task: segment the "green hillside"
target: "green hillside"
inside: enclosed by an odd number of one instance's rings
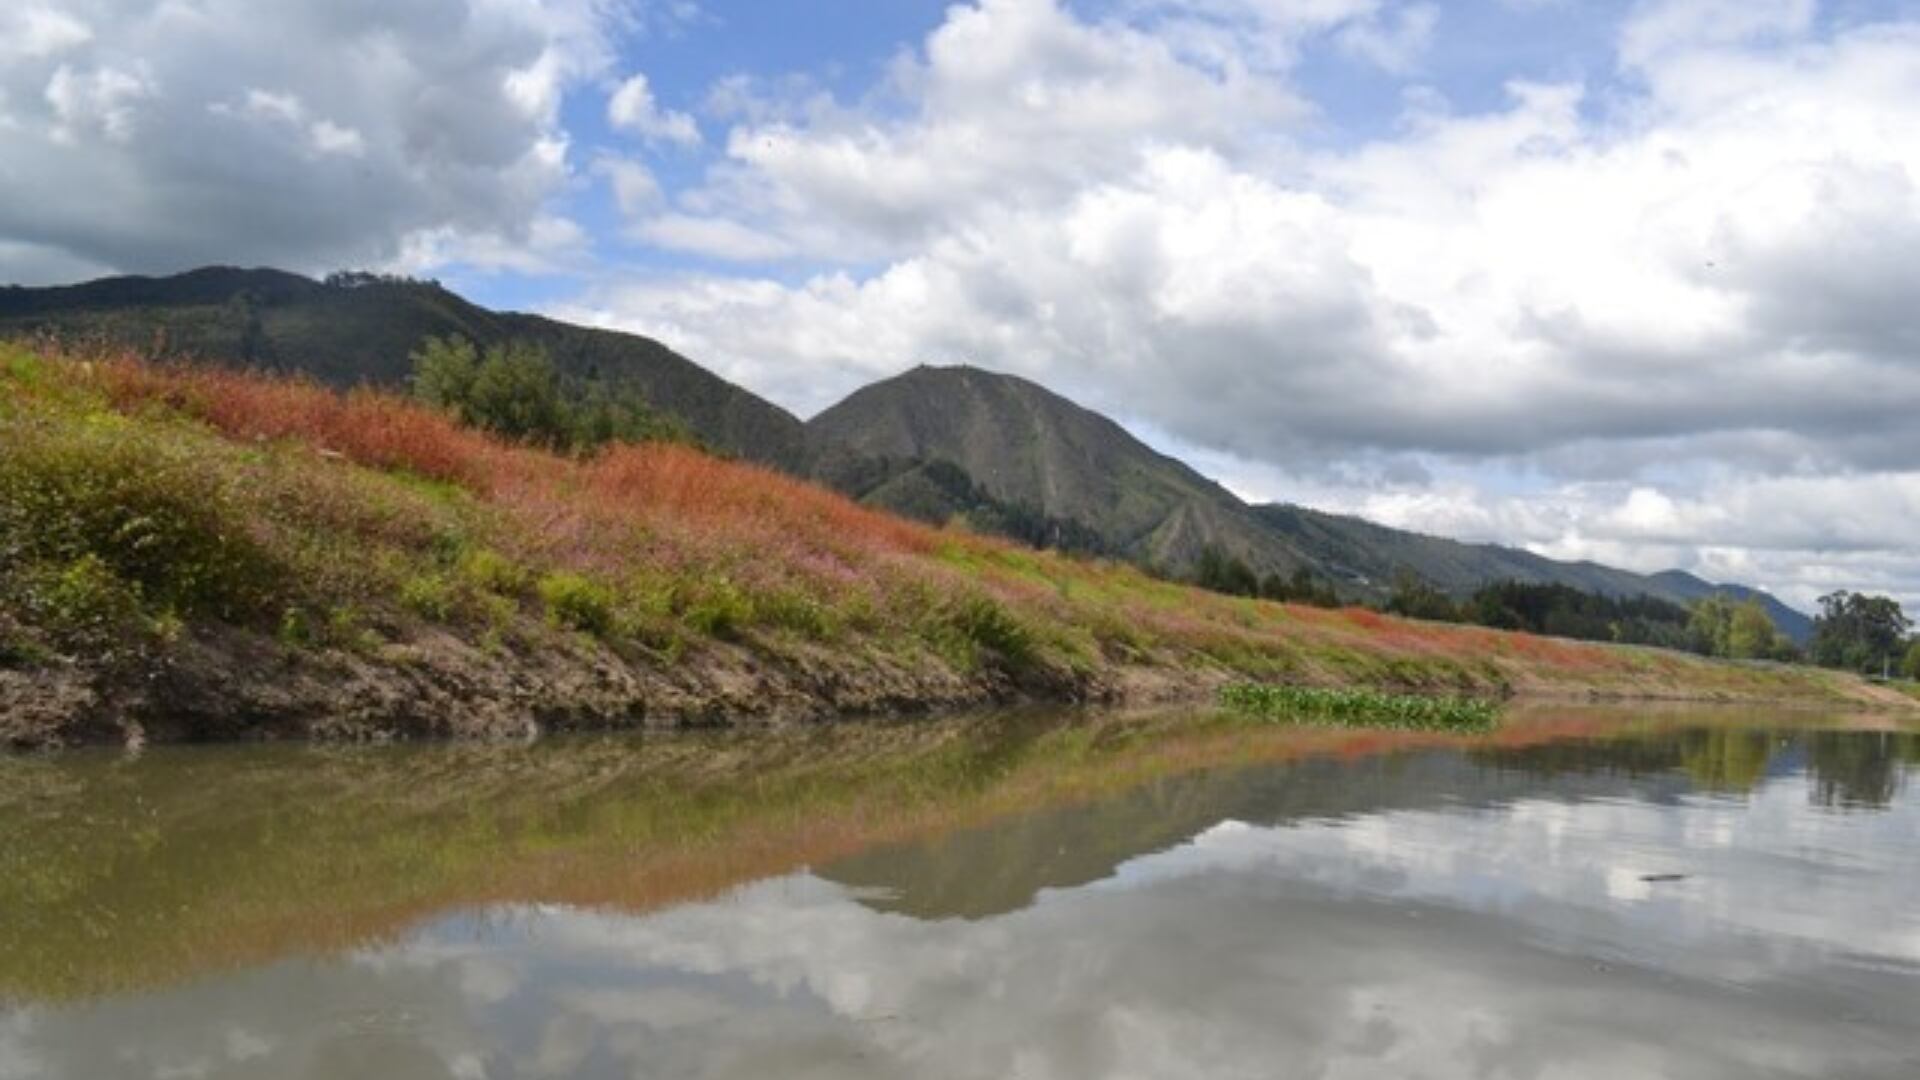
[[[1251,508],[1254,516],[1287,539],[1334,579],[1384,586],[1404,567],[1444,591],[1462,596],[1491,581],[1514,581],[1532,584],[1558,584],[1613,597],[1648,595],[1683,605],[1718,593],[1739,600],[1758,596],[1779,628],[1802,645],[1812,637],[1812,619],[1769,595],[1743,586],[1715,584],[1678,570],[1644,575],[1585,561],[1567,563],[1503,545],[1463,542],[1387,527],[1355,517],[1327,513],[1293,505],[1267,504]]]
[[[485,346],[513,340],[532,340],[545,347],[561,374],[575,379],[604,379],[636,389],[655,409],[676,417],[710,448],[786,468],[805,457],[805,432],[797,418],[643,336],[569,325],[533,315],[490,312],[433,283],[350,275],[323,282],[275,270],[208,268],[166,278],[115,278],[62,288],[0,288],[0,337],[52,335],[69,341],[118,343],[151,355],[186,356],[281,372],[299,372],[334,386],[403,384],[410,370],[409,356],[427,335],[460,335]]]
[[[1086,527],[1114,553],[1182,573],[1209,547],[1238,558],[1262,573],[1306,567],[1336,582],[1350,597],[1382,598],[1399,572],[1409,571],[1445,591],[1462,596],[1493,581],[1557,584],[1614,597],[1648,595],[1683,604],[1714,594],[1760,598],[1782,631],[1803,645],[1811,637],[1811,619],[1766,594],[1740,586],[1714,584],[1677,570],[1648,576],[1589,562],[1562,562],[1511,547],[1458,542],[1292,505],[1249,505],[1184,464],[1142,444],[1118,424],[1027,380],[966,367],[921,367],[862,389],[807,423],[817,437],[870,456],[953,462],[995,498]],[[868,502],[913,515],[920,504],[883,487],[863,496]]]
[[[1251,519],[1240,500],[1183,463],[1150,449],[1113,421],[1026,380],[967,367],[922,367],[866,387],[807,422],[818,441],[837,444],[869,457],[952,462],[994,498],[1053,518],[1080,523],[1101,537],[1115,554],[1178,571],[1191,566],[1206,547],[1221,549],[1264,572],[1288,572],[1304,563],[1288,543]]]

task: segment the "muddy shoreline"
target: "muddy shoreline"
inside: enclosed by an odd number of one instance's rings
[[[591,640],[558,638],[535,649],[489,651],[451,634],[429,633],[374,653],[286,648],[265,635],[229,630],[193,638],[135,669],[108,669],[72,662],[25,670],[0,668],[0,746],[25,749],[112,743],[301,740],[341,742],[434,739],[511,740],[564,731],[777,725],[944,713],[984,706],[1031,704],[1127,706],[1211,701],[1221,685],[1250,675],[1215,664],[1105,664],[1074,669],[1038,666],[1016,671],[986,666],[966,673],[921,654],[788,645],[776,653],[742,644],[706,646],[668,663],[622,655]],[[1920,702],[1855,679],[1826,694],[1756,694],[1668,685],[1626,686],[1540,680],[1522,669],[1509,678],[1436,686],[1386,682],[1391,689],[1473,694],[1542,702],[1744,703],[1920,711]]]

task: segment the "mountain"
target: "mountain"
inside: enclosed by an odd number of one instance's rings
[[[1253,506],[1252,513],[1270,528],[1283,535],[1330,577],[1347,582],[1386,585],[1404,567],[1444,591],[1461,596],[1488,582],[1506,580],[1537,584],[1560,584],[1613,597],[1649,595],[1684,605],[1709,596],[1722,595],[1741,600],[1757,596],[1782,632],[1802,645],[1812,638],[1812,619],[1766,593],[1738,585],[1716,584],[1679,570],[1643,575],[1587,561],[1567,562],[1496,544],[1462,542],[1383,526],[1363,519],[1283,504]]]
[[[1684,603],[1715,595],[1729,596],[1738,601],[1756,597],[1767,611],[1777,627],[1797,644],[1805,648],[1813,640],[1814,620],[1806,614],[1787,605],[1767,592],[1738,584],[1709,582],[1685,571],[1670,570],[1651,575],[1647,578],[1666,591],[1665,595]]]
[[[1026,380],[967,367],[921,367],[864,388],[810,420],[806,426],[818,442],[839,445],[868,460],[945,461],[959,467],[996,501],[1048,518],[1077,523],[1103,539],[1108,552],[1176,570],[1191,566],[1205,548],[1217,548],[1264,572],[1285,572],[1307,564],[1288,544],[1249,516],[1247,507],[1232,494],[1184,464],[1142,444],[1117,423]],[[888,505],[884,493],[867,501]]]
[[[1027,380],[966,367],[921,367],[861,389],[806,423],[649,338],[479,307],[432,282],[349,273],[319,281],[278,270],[211,267],[166,277],[118,277],[54,288],[0,287],[0,338],[49,336],[305,375],[335,386],[403,384],[411,369],[410,355],[428,335],[460,334],[483,346],[523,338],[543,344],[563,377],[612,381],[636,390],[657,410],[675,417],[711,448],[828,484],[871,505],[935,523],[954,518],[1037,545],[1110,555],[1185,574],[1209,549],[1239,559],[1262,575],[1308,569],[1335,580],[1349,596],[1382,599],[1398,571],[1407,570],[1458,596],[1495,579],[1559,584],[1617,596],[1647,594],[1683,604],[1714,593],[1760,597],[1784,633],[1803,643],[1811,637],[1811,620],[1762,592],[1710,583],[1678,571],[1645,576],[1591,563],[1559,562],[1516,549],[1441,539],[1295,506],[1250,506],[1188,466],[1141,443],[1117,423]]]
[[[411,369],[410,355],[427,335],[459,334],[483,346],[522,338],[543,344],[562,376],[622,382],[642,394],[655,409],[676,417],[710,447],[758,462],[788,467],[807,458],[805,428],[792,414],[713,374],[656,341],[636,335],[575,326],[529,314],[490,312],[433,283],[360,274],[338,275],[323,282],[278,270],[211,267],[167,277],[116,277],[61,288],[0,287],[0,337],[52,335],[70,342],[102,341],[153,354],[180,355],[276,371],[299,372],[335,386],[403,384]]]
[[[1024,379],[965,367],[922,367],[861,389],[807,423],[810,433],[874,459],[953,463],[997,500],[1089,529],[1114,552],[1175,570],[1188,568],[1208,546],[1238,557],[1264,573],[1304,566],[1337,582],[1350,594],[1382,598],[1399,572],[1408,570],[1445,591],[1462,596],[1493,580],[1559,584],[1616,597],[1649,595],[1683,604],[1714,594],[1760,598],[1782,631],[1802,644],[1811,637],[1811,619],[1764,593],[1738,586],[1717,585],[1676,570],[1649,576],[1587,562],[1562,562],[1510,547],[1447,540],[1292,505],[1251,506],[1182,463],[1148,448],[1114,422]],[[878,488],[866,501],[887,506],[889,492]]]

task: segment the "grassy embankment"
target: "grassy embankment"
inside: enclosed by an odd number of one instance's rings
[[[1873,700],[1877,693],[1856,680],[1811,670],[1733,666],[1673,654],[1406,621],[1362,610],[1324,611],[1218,596],[1153,579],[1128,566],[1067,558],[882,515],[782,475],[671,445],[622,446],[579,460],[498,442],[396,397],[199,368],[156,367],[114,357],[74,357],[0,344],[0,743],[119,738],[138,723],[150,737],[506,733],[553,727],[815,716],[1021,698],[1113,700],[1203,692],[1235,679],[1482,695],[1537,692],[1707,699]]]

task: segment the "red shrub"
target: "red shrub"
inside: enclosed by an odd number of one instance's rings
[[[232,438],[266,440],[296,439],[370,467],[407,471],[430,478],[478,486],[487,472],[488,459],[502,450],[482,435],[459,427],[449,418],[388,395],[366,390],[344,395],[300,378],[269,379],[258,375],[217,368],[160,367],[122,358],[101,365],[95,371],[103,389],[118,407],[155,402],[192,415]]]
[[[511,444],[461,426],[440,413],[387,393],[361,389],[344,395],[304,379],[270,377],[227,369],[159,366],[120,357],[84,369],[118,408],[155,404],[181,411],[236,439],[299,441],[359,464],[460,484],[517,516],[543,547],[572,561],[616,561],[639,546],[666,562],[745,560],[768,553],[845,567],[881,554],[927,553],[943,542],[992,543],[944,537],[933,529],[861,507],[841,496],[761,467],[723,460],[678,444],[619,445],[581,461]]]
[[[1391,625],[1388,617],[1371,609],[1360,607],[1346,608],[1342,613],[1348,622],[1366,631],[1377,632]]]

